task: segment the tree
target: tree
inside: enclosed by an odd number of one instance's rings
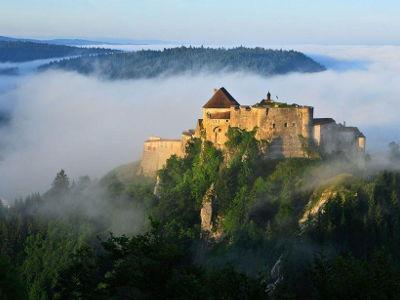
[[[49,192],[51,196],[62,196],[66,194],[69,191],[70,187],[70,182],[68,177],[63,169],[56,175],[56,176],[54,180],[53,179],[52,187]]]
[[[395,163],[396,163],[400,162],[400,145],[393,141],[388,145],[389,149],[389,158],[390,162]]]
[[[0,255],[0,299],[7,300],[13,300],[26,299],[26,295],[25,288],[17,274],[16,270],[9,261],[5,257]]]

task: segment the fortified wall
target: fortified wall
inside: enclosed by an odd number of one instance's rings
[[[354,153],[365,152],[365,136],[355,127],[347,127],[343,124],[338,124],[331,118],[313,118],[314,109],[310,106],[303,106],[296,104],[289,104],[273,101],[268,91],[267,98],[252,106],[241,106],[224,87],[214,90],[213,96],[203,107],[203,118],[198,120],[196,129],[187,131],[183,133],[180,140],[168,140],[157,137],[150,137],[144,144],[143,156],[139,173],[148,176],[155,176],[156,172],[164,166],[168,158],[172,155],[183,157],[187,141],[194,137],[211,141],[218,149],[224,149],[227,139],[226,134],[230,126],[250,131],[257,127],[256,138],[269,141],[267,155],[271,158],[294,157],[307,157],[304,148],[304,142],[312,142],[319,146],[324,152],[329,153],[340,151]]]
[[[156,172],[164,166],[168,158],[170,158],[173,154],[179,157],[183,157],[187,141],[191,139],[194,132],[192,131],[182,132],[181,139],[163,139],[159,137],[152,136],[147,139],[144,143],[143,149],[143,153],[140,167],[138,173],[145,176],[154,177],[156,176]]]

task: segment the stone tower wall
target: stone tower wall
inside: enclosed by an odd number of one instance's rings
[[[208,140],[212,142],[217,148],[223,148],[225,143],[227,140],[226,134],[228,130],[230,124],[230,120],[226,114],[230,114],[231,110],[224,108],[213,108],[209,109],[204,107],[203,112],[203,122],[202,122],[205,135],[204,137]],[[218,114],[226,118],[215,118]]]
[[[313,108],[311,107],[232,107],[230,125],[236,127],[247,130],[251,130],[256,127],[258,128],[256,137],[259,139],[264,139],[270,142],[270,153],[271,157],[303,157],[305,156],[299,136],[309,139],[312,135],[311,128],[312,130]]]

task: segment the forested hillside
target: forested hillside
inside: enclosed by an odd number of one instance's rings
[[[110,79],[150,78],[162,75],[193,74],[200,72],[209,72],[213,73],[224,72],[249,72],[265,76],[277,74],[285,74],[291,72],[317,72],[325,70],[325,68],[302,53],[294,51],[275,50],[259,48],[248,48],[242,47],[231,49],[223,49],[183,47],[167,49],[161,51],[147,50],[125,53],[117,53],[109,55],[101,55],[94,57],[81,57],[55,62],[43,67],[44,69],[53,68],[76,71],[85,74],[90,74],[95,73]]]
[[[292,158],[272,160],[263,155],[269,144],[255,139],[255,131],[247,132],[231,128],[228,134],[227,150],[224,154],[209,143],[196,139],[188,145],[186,158],[171,157],[159,174],[156,196],[153,192],[155,181],[134,175],[137,165],[118,168],[99,181],[92,181],[86,176],[72,182],[63,170],[57,174],[50,190],[42,195],[34,194],[18,201],[11,207],[0,207],[0,299],[396,299],[400,292],[400,171],[377,171],[368,157],[356,161],[339,152],[328,156],[322,153],[315,159]],[[400,165],[400,147],[393,142],[387,156],[391,169]],[[211,230],[206,231],[200,211],[212,200]]]
[[[59,45],[54,45],[39,43],[15,41],[0,41],[0,62],[22,62],[41,59],[45,59],[62,57],[71,56],[77,56],[95,54],[102,54],[116,52],[120,52],[115,50],[95,48],[82,48],[69,46]]]

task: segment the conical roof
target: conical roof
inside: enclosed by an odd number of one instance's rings
[[[220,89],[216,91],[209,101],[202,107],[204,108],[229,108],[233,105],[240,105],[229,93],[224,87],[221,87]]]

